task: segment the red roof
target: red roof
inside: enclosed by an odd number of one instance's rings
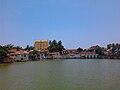
[[[57,52],[50,52],[49,54],[55,55],[59,55],[61,53]]]
[[[96,45],[95,46],[91,46],[91,47],[87,49],[89,50],[94,50],[100,46]]]
[[[67,49],[66,52],[74,54],[78,52],[77,49]]]
[[[96,52],[82,52],[79,54],[96,54]]]
[[[42,50],[39,52],[50,52],[47,50]]]
[[[29,53],[28,51],[24,50],[19,50],[19,51],[16,49],[12,49],[8,51],[10,52],[8,53],[14,54],[12,53],[16,54],[20,54]]]

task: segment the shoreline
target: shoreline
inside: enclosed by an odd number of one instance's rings
[[[56,58],[58,59],[47,59],[35,60],[29,60],[25,61],[27,60],[23,61],[25,60],[19,61],[7,62],[0,62],[0,64],[7,64],[14,63],[19,62],[17,63],[22,62],[32,62],[36,61],[34,62],[39,61],[51,61],[64,60],[120,60],[120,59],[85,59],[73,58],[58,58],[60,59]]]

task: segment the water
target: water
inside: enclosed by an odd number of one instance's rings
[[[53,60],[47,61],[42,61],[28,62],[8,64],[0,64],[0,90],[120,90],[120,60],[77,60],[72,60],[68,59],[70,60],[57,60],[51,61]]]

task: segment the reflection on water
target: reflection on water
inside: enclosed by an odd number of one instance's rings
[[[120,61],[118,60],[76,60],[72,60],[68,59],[70,60],[62,60],[46,61],[26,62],[22,63],[4,64],[0,64],[0,90],[120,90],[120,79],[119,81],[120,75]]]

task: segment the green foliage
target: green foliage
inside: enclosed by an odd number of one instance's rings
[[[2,57],[6,57],[8,52],[4,50],[0,50],[0,55],[1,59]]]
[[[79,47],[77,50],[78,52],[82,52],[83,50],[83,49]]]
[[[18,51],[23,48],[19,46],[14,46],[16,47],[12,47],[18,50]]]
[[[100,47],[99,47],[95,49],[95,52],[100,55],[103,55],[103,49]]]
[[[31,53],[31,54],[35,54],[38,55],[39,53],[39,51],[35,50],[34,49]]]
[[[49,42],[50,47],[52,44],[51,39]]]
[[[107,47],[107,49],[110,49],[112,47],[111,44],[108,44]]]
[[[65,49],[63,45],[62,46],[62,41],[61,40],[57,42],[56,40],[51,41],[50,39],[49,43],[49,47],[48,48],[49,52],[60,52],[61,54],[61,51]]]
[[[87,51],[87,49],[82,50],[85,51]]]
[[[1,47],[4,48],[6,50],[15,49],[19,50],[23,48],[19,46],[15,46],[11,44],[8,44]]]
[[[112,44],[108,44],[107,47],[107,49],[114,48],[115,49],[119,48],[120,50],[120,44],[116,43],[117,44],[113,43]]]
[[[19,50],[23,48],[19,46],[15,46],[11,44],[6,44],[8,45],[0,46],[0,59],[7,57],[7,54],[9,54],[9,50],[14,49],[15,49]]]
[[[0,46],[0,58],[3,58],[7,56],[9,48],[5,46]]]
[[[33,50],[34,48],[34,47],[27,45],[25,49],[26,50]]]
[[[9,50],[13,48],[15,46],[11,44],[8,44],[4,46],[5,48]]]

